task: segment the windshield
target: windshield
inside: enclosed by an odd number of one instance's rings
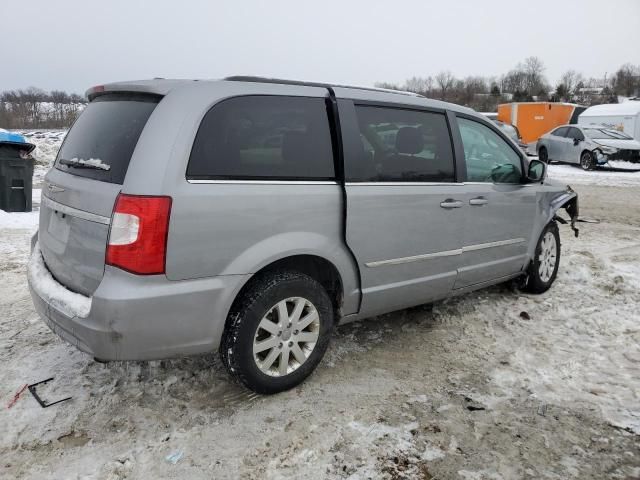
[[[519,141],[517,129],[512,126],[506,124],[502,124],[501,127],[504,132],[512,139],[517,141],[518,139]]]
[[[610,129],[603,129],[587,128],[583,130],[587,136],[592,139],[620,139],[629,140],[633,138],[624,133],[616,130]]]

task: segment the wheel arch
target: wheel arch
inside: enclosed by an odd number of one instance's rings
[[[271,272],[284,271],[296,271],[307,275],[319,282],[326,290],[333,304],[337,320],[348,313],[356,313],[351,311],[357,304],[353,301],[354,287],[352,278],[345,278],[344,274],[335,263],[324,256],[313,253],[298,253],[292,252],[288,254],[283,254],[260,266],[243,284],[235,296],[230,306],[230,311],[233,306],[258,279]]]
[[[584,148],[581,152],[580,155],[580,159],[583,157],[581,156],[585,154],[583,153],[588,153],[593,156],[596,149],[591,150],[593,149]]]
[[[565,191],[553,193],[550,197],[549,194],[540,196],[538,200],[539,204],[539,209],[541,213],[537,218],[529,246],[528,251],[528,263],[533,258],[538,240],[543,230],[550,222],[555,221],[559,223],[569,223],[576,236],[578,235],[578,230],[575,226],[579,214],[578,194],[569,187]],[[564,209],[570,217],[570,222],[557,215],[559,209]]]
[[[272,269],[278,265],[298,269],[306,268],[306,273],[318,272],[321,265],[337,273],[340,280],[343,296],[341,306],[345,315],[354,313],[359,309],[360,296],[360,281],[358,267],[346,246],[338,239],[317,232],[299,231],[282,233],[265,238],[253,244],[229,262],[221,275],[236,274],[249,274],[253,277],[267,269]],[[316,265],[315,271],[309,265]]]

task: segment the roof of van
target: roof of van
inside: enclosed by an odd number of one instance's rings
[[[581,105],[573,103],[561,102],[539,101],[525,101],[521,102],[510,102],[499,104],[499,106],[522,105],[549,105],[556,106],[560,105],[565,106],[580,107]]]
[[[586,109],[579,117],[602,116],[636,115],[640,113],[640,101],[629,101],[617,104],[605,104],[593,106]]]
[[[464,112],[477,113],[469,108],[436,100],[429,99],[421,95],[410,92],[370,87],[363,87],[334,84],[248,76],[234,76],[221,79],[202,80],[178,79],[164,79],[160,78],[109,83],[92,87],[85,92],[90,101],[104,92],[126,92],[149,93],[163,96],[175,89],[197,84],[230,82],[258,83],[274,85],[332,88],[338,97],[360,100],[367,99],[414,105],[430,106]]]

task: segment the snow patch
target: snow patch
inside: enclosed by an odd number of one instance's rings
[[[573,185],[614,186],[640,186],[640,164],[632,164],[623,161],[620,167],[618,162],[610,162],[616,168],[627,170],[628,171],[621,171],[600,169],[591,171],[584,171],[578,166],[558,164],[552,164],[548,166],[548,178],[561,181]],[[636,165],[636,172],[629,168],[629,165]]]
[[[73,164],[81,165],[85,165],[90,166],[107,171],[110,171],[111,166],[105,163],[100,159],[95,158],[85,159],[75,157],[69,160],[68,159],[68,164],[75,165]],[[60,160],[59,163],[63,163]]]
[[[13,230],[18,229],[24,229],[36,231],[39,219],[39,211],[35,210],[30,212],[6,212],[0,209],[0,228]],[[35,198],[39,193],[37,193],[31,198]],[[40,190],[36,191],[40,192]]]
[[[27,272],[29,281],[33,289],[49,304],[69,317],[75,317],[86,318],[90,311],[92,302],[91,298],[78,294],[67,289],[55,280],[48,270],[45,264],[37,241],[28,264]]]
[[[439,459],[444,458],[446,454],[440,448],[427,445],[424,451],[421,456],[422,460],[431,461]]]

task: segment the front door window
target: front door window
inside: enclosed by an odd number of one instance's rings
[[[520,155],[502,138],[490,128],[478,122],[464,118],[457,118],[463,143],[467,173],[467,180],[471,182],[512,183],[520,183],[522,178],[522,163]]]

